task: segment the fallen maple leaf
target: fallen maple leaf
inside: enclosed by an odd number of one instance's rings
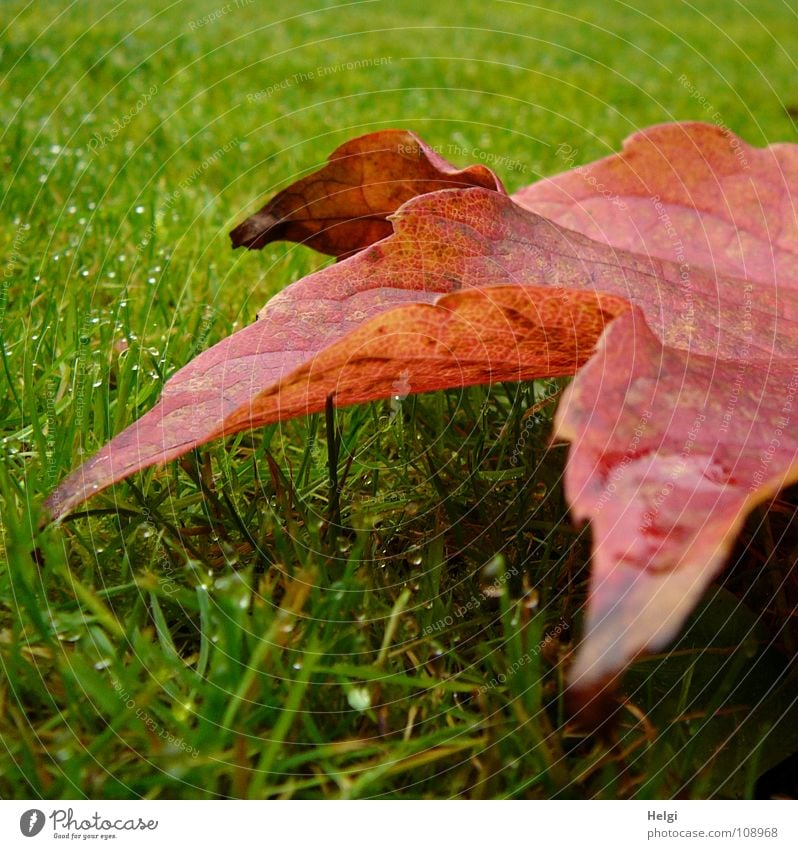
[[[418,142],[417,172],[403,163],[402,193],[358,206],[351,199],[371,197],[372,184],[391,185],[391,174],[382,172],[385,153],[407,143],[407,134],[382,133],[350,146],[357,156],[332,158],[343,206],[318,198],[326,182],[305,177],[296,196],[284,193],[248,226],[246,242],[288,237],[309,240],[336,255],[356,254],[292,285],[271,300],[257,322],[203,353],[169,380],[159,404],[64,481],[47,502],[55,519],[95,492],[147,466],[171,459],[215,437],[323,408],[329,395],[341,406],[389,396],[401,375],[413,392],[492,381],[577,373],[556,417],[557,433],[573,442],[566,471],[567,493],[576,517],[593,521],[594,553],[586,634],[570,674],[574,686],[587,688],[615,673],[642,650],[665,646],[720,568],[748,510],[798,477],[798,439],[791,424],[798,388],[798,278],[795,273],[798,232],[791,190],[798,165],[795,145],[755,150],[721,129],[695,123],[652,128],[630,138],[621,154],[523,190],[510,200],[495,180],[490,187],[440,190],[405,202],[392,218],[393,234],[361,251],[365,243],[378,237],[391,206],[429,184],[429,152]],[[435,159],[437,172],[463,175]],[[286,226],[270,221],[276,215],[292,219]],[[331,221],[337,231],[334,238],[323,232]]]

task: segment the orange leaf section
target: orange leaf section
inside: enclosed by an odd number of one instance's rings
[[[225,420],[225,430],[236,431],[323,409],[330,395],[340,407],[390,396],[401,378],[407,391],[417,393],[441,388],[570,375],[587,361],[607,323],[629,308],[624,300],[608,294],[534,286],[498,286],[465,290],[440,296],[430,304],[412,304],[388,310],[321,352],[283,381],[263,391]]]
[[[409,131],[386,130],[362,136],[346,143],[331,154],[327,165],[280,192],[260,210],[237,227],[230,233],[233,246],[259,249],[274,241],[287,240],[305,244],[323,253],[341,258],[352,254],[390,235],[393,229],[386,218],[412,197],[448,188],[483,187],[504,193],[501,181],[486,167],[478,164],[459,171]]]

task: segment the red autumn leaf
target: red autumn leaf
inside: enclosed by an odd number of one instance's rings
[[[390,235],[393,229],[386,218],[412,197],[446,188],[459,188],[477,186],[504,192],[501,182],[486,166],[476,165],[460,170],[453,167],[411,132],[389,130],[369,134],[347,142],[332,153],[326,166],[295,183],[275,196],[261,209],[231,232],[232,246],[259,249],[272,242],[282,240],[299,242],[336,257],[347,256]]]
[[[63,482],[47,503],[56,518],[97,491],[144,467],[176,457],[214,437],[322,408],[331,393],[339,406],[390,395],[401,372],[407,375],[412,391],[577,372],[558,413],[557,432],[573,442],[566,473],[567,492],[576,517],[592,520],[595,544],[587,632],[571,675],[576,686],[589,686],[615,672],[642,650],[665,646],[719,568],[748,509],[798,477],[798,438],[790,425],[798,384],[798,279],[795,275],[796,224],[789,187],[798,159],[794,145],[756,150],[716,128],[690,124],[655,128],[631,138],[622,154],[524,190],[514,200],[485,188],[439,191],[410,200],[393,217],[394,234],[345,261],[293,284],[269,302],[257,322],[199,356],[170,380],[158,405]],[[585,230],[599,242],[556,223]],[[340,239],[341,253],[355,243]],[[593,346],[610,321],[593,357]]]

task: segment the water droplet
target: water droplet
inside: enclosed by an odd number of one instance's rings
[[[347,699],[350,705],[354,710],[361,711],[367,710],[371,705],[370,695],[368,689],[364,687],[352,688],[347,694]]]
[[[145,210],[146,209],[142,206],[136,206],[135,209],[136,214],[142,214]]]
[[[497,553],[483,568],[482,572],[484,578],[492,578],[499,574],[503,564],[503,556]]]

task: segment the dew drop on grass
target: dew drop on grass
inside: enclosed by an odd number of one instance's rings
[[[145,210],[146,209],[142,206],[136,206],[135,209],[136,214],[142,214]]]
[[[364,687],[357,687],[351,689],[347,694],[347,698],[348,702],[353,709],[359,711],[366,711],[371,705],[371,701],[368,689]]]
[[[503,564],[503,556],[499,554],[493,557],[484,567],[482,573],[484,578],[492,578],[499,574]]]

